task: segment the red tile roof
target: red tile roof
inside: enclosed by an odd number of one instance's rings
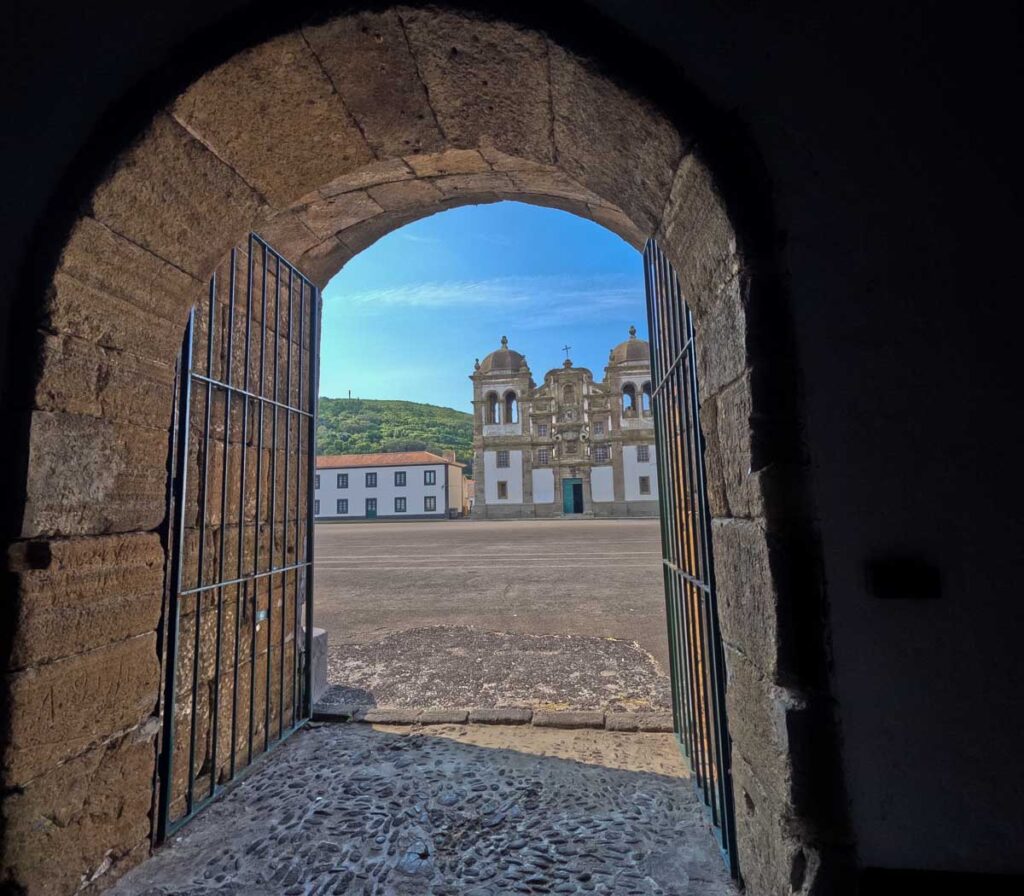
[[[354,454],[319,456],[315,459],[317,469],[327,469],[353,467],[398,466],[440,464],[453,463],[437,455],[426,451],[414,451],[410,452],[400,452],[369,454]],[[464,467],[466,465],[455,462],[456,466]]]

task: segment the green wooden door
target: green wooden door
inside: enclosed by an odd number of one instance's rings
[[[577,478],[571,479],[563,479],[563,513],[570,514],[579,513],[583,513],[582,486],[582,480]]]
[[[377,518],[377,499],[366,499],[366,518]]]

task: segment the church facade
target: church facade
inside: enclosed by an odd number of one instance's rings
[[[500,348],[476,363],[473,374],[475,499],[472,514],[473,518],[596,517],[658,516],[658,494],[649,346],[631,326],[628,340],[611,349],[603,381],[596,382],[590,369],[574,367],[568,358],[561,367],[549,370],[538,387],[523,355],[509,348],[504,336]]]

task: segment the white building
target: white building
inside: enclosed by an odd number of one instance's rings
[[[545,374],[543,384],[536,386],[524,356],[508,347],[507,339],[502,336],[501,347],[476,363],[472,378],[474,389],[474,462],[475,498],[472,514],[476,518],[607,516],[657,516],[659,507],[649,345],[631,326],[628,339],[611,350],[603,381],[596,383],[589,369],[573,367],[571,360]]]
[[[462,516],[466,504],[464,466],[456,461],[454,451],[441,456],[425,451],[374,454],[319,456],[316,460],[314,515],[317,520],[343,520],[431,518],[439,519]]]

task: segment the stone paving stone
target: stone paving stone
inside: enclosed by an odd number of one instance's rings
[[[639,731],[639,719],[638,714],[634,713],[620,712],[614,712],[606,714],[605,721],[605,728],[610,731],[631,732],[635,732]]]
[[[518,725],[529,724],[533,716],[533,710],[523,707],[500,707],[496,708],[481,708],[470,711],[468,720],[473,723],[501,725]]]
[[[504,892],[590,894],[625,896],[736,896],[673,737],[664,734],[625,738],[611,732],[499,726],[371,727],[367,725],[322,725],[300,731],[268,756],[141,866],[126,874],[108,893],[112,896],[286,896],[291,894],[401,896],[495,896]]]
[[[600,712],[576,711],[535,711],[533,715],[532,724],[537,727],[543,727],[569,729],[591,728],[596,729],[603,728],[605,724],[605,714]]]
[[[469,714],[468,710],[429,709],[421,712],[418,717],[417,722],[422,725],[449,724],[465,724],[468,720]]]
[[[531,706],[536,709],[645,712],[669,710],[671,706],[669,679],[651,654],[634,642],[621,639],[559,634],[545,635],[484,631],[466,626],[437,625],[403,630],[369,642],[339,643],[328,640],[328,678],[331,685],[322,701],[400,707],[462,708],[507,705]]]
[[[670,733],[674,731],[674,725],[672,713],[637,713],[638,723],[638,730],[641,732],[654,733]]]
[[[374,724],[411,725],[416,723],[420,713],[418,709],[398,708],[374,708],[363,711],[358,721]]]

